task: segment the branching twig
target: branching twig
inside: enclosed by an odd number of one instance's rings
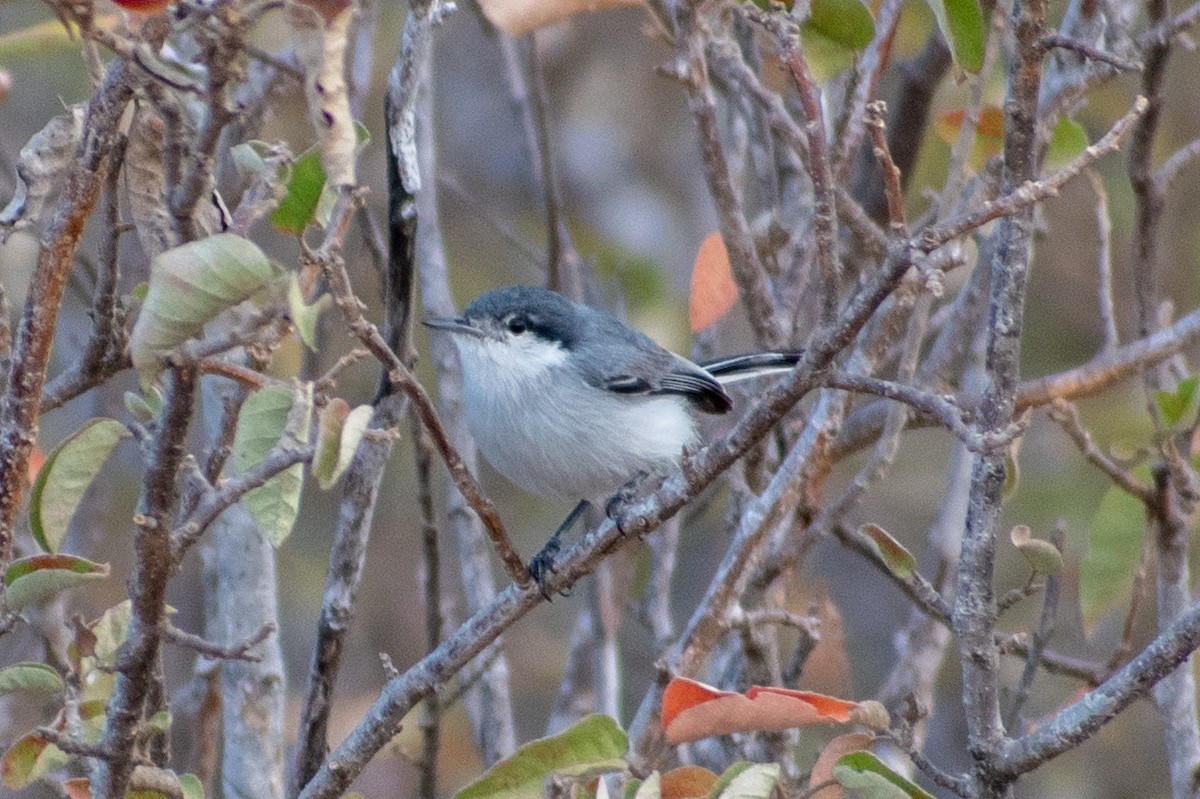
[[[0,415],[0,568],[10,560],[15,518],[27,477],[29,456],[33,446],[41,408],[41,395],[66,280],[86,222],[96,205],[106,173],[109,155],[118,132],[118,122],[133,91],[125,65],[119,62],[110,67],[103,84],[93,96],[84,119],[84,137],[65,180],[65,187],[46,223],[24,311],[19,323]]]
[[[1067,49],[1080,54],[1088,59],[1106,64],[1120,71],[1139,71],[1144,67],[1141,63],[1122,58],[1114,54],[1101,50],[1086,43],[1060,34],[1050,33],[1042,38],[1043,47]]]
[[[1200,645],[1200,603],[1194,603],[1170,627],[1159,635],[1136,656],[1094,689],[1058,712],[1042,725],[1031,732],[1007,743],[995,764],[1002,774],[1015,776],[1026,772],[1087,740],[1102,726],[1110,721],[1133,701],[1146,695],[1156,683],[1170,673]]]
[[[1130,471],[1121,467],[1104,453],[1095,443],[1090,434],[1082,425],[1075,404],[1057,398],[1053,403],[1048,415],[1054,421],[1058,423],[1063,430],[1072,440],[1087,460],[1102,471],[1117,485],[1144,503],[1151,504],[1153,497],[1152,488],[1137,479]]]
[[[1041,180],[1031,180],[1014,187],[998,199],[947,220],[923,232],[912,245],[924,252],[931,252],[949,241],[996,219],[1013,215],[1057,194],[1063,186],[1100,157],[1117,149],[1122,139],[1149,106],[1145,98],[1139,96],[1131,108],[1100,140],[1086,148],[1082,154],[1060,170]]]
[[[376,326],[365,318],[362,304],[353,293],[345,265],[340,255],[340,243],[351,215],[352,207],[358,202],[353,191],[345,190],[339,195],[329,226],[330,233],[324,246],[307,256],[322,268],[336,303],[343,313],[351,330],[363,344],[386,368],[389,381],[405,393],[426,428],[460,491],[483,521],[496,550],[511,578],[522,583],[530,581],[527,569],[504,529],[494,505],[481,490],[450,441],[425,390],[395,352],[389,347]]]
[[[258,662],[262,660],[261,656],[249,652],[276,631],[276,624],[267,622],[254,634],[242,641],[230,646],[223,646],[206,640],[202,637],[179,629],[167,622],[163,627],[162,633],[165,640],[174,644],[191,649],[209,658],[219,660],[242,660],[252,662]]]

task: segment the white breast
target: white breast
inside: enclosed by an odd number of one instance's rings
[[[491,340],[455,337],[463,362],[466,418],[481,453],[494,468],[523,489],[546,498],[601,500],[611,495],[638,472],[668,469],[678,464],[683,448],[696,442],[695,424],[682,397],[669,395],[649,397],[616,394],[592,387],[565,365],[568,353],[559,347],[546,346],[544,342],[520,340],[521,350],[511,342],[503,344]]]

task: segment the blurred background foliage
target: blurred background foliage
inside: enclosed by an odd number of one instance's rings
[[[639,8],[581,16],[537,34],[549,92],[549,125],[574,239],[613,308],[664,344],[687,354],[687,285],[699,243],[716,225],[683,92],[654,68],[672,56]],[[544,216],[498,42],[470,0],[464,0],[439,33],[433,67],[439,154],[438,187],[452,279],[460,305],[488,287],[543,280]],[[402,436],[382,491],[357,618],[339,684],[330,740],[337,741],[377,694],[386,677],[377,654],[385,651],[401,669],[423,654],[417,519],[410,442]],[[1095,304],[1097,238],[1094,193],[1082,178],[1044,206],[1029,292],[1022,370],[1025,379],[1068,368],[1090,358],[1102,340]],[[1109,613],[1085,640],[1076,606],[1079,564],[1107,480],[1087,466],[1056,426],[1036,416],[1020,451],[1020,481],[1006,515],[1044,537],[1060,517],[1068,527],[1068,575],[1055,647],[1102,661],[1120,638],[1121,613]],[[822,677],[860,699],[873,695],[889,666],[895,634],[910,610],[902,596],[874,570],[828,541],[797,578],[796,604],[830,597],[842,615],[844,659],[833,653]],[[1141,702],[1091,741],[1023,781],[1018,795],[1068,797],[1168,796],[1160,726],[1153,708]],[[0,198],[8,199],[14,186],[13,164],[23,143],[66,105],[86,99],[92,91],[77,43],[55,37],[34,47],[0,47],[0,65],[12,82],[0,106]],[[65,549],[113,564],[115,578],[71,594],[68,607],[90,619],[122,599],[130,562],[130,519],[138,488],[140,460],[128,446],[119,450],[75,525]],[[295,696],[307,669],[337,497],[309,487],[295,533],[278,553],[283,645]],[[944,488],[948,438],[943,430],[909,432],[889,478],[869,492],[858,522],[875,521],[919,554]],[[521,740],[540,735],[561,674],[578,597],[542,606],[506,635]],[[1164,291],[1182,314],[1200,303],[1200,183],[1195,165],[1170,187],[1163,227]],[[359,169],[374,215],[383,219],[385,197],[382,94],[403,20],[402,3],[382,3],[372,90],[361,119],[373,135]],[[721,496],[714,495],[686,514],[676,613],[684,616],[707,582],[726,542]],[[1081,405],[1085,422],[1103,445],[1134,449],[1152,433],[1140,384],[1133,381]],[[1168,75],[1160,151],[1171,152],[1198,135],[1200,54],[1176,47]],[[1122,156],[1108,156],[1097,165],[1109,193],[1118,320],[1128,338],[1129,250],[1132,204]],[[522,494],[484,467],[484,481],[525,553],[534,552],[567,510]],[[99,239],[93,223],[67,298],[51,370],[60,370],[87,337],[91,263]],[[40,446],[47,451],[88,417],[123,414],[121,392],[134,386],[128,375],[42,418]],[[951,759],[963,737],[955,658],[948,658],[926,752],[946,769],[965,767]],[[411,725],[365,774],[357,787],[371,797],[404,795],[412,772],[403,755],[416,749]],[[1139,87],[1137,75],[1126,75],[1091,93],[1074,117],[1094,141],[1126,108]],[[462,715],[449,714],[441,755],[445,788],[452,791],[481,771]],[[929,126],[907,197],[911,219],[943,181],[949,147]],[[13,308],[20,310],[36,252],[35,241],[19,233],[0,249],[0,277]],[[650,635],[632,623],[624,640],[626,711],[631,713],[652,674]],[[262,137],[284,139],[298,153],[312,141],[299,89]],[[906,58],[922,47],[934,24],[924,3],[907,3],[892,58]],[[180,627],[200,628],[198,555],[171,588]],[[33,0],[0,0],[0,37],[53,17]],[[1072,699],[1070,682],[1047,675],[1037,682],[1027,715],[1035,719]],[[41,709],[9,702],[0,707],[0,747],[42,717]],[[343,376],[340,393],[353,403],[372,399],[377,377],[373,362],[363,362]],[[352,236],[346,253],[363,297],[379,296],[361,238]],[[1023,558],[1010,546],[1000,546],[997,583],[1000,589],[1022,585],[1027,575]],[[744,352],[751,340],[736,313],[719,324],[720,352]],[[125,291],[145,279],[146,261],[132,235],[123,239]],[[296,258],[296,241],[259,224],[254,239],[282,261]],[[193,655],[168,647],[166,672],[172,689],[187,685]],[[936,114],[961,109],[967,90],[950,76],[937,91]],[[842,54],[810,48],[818,77],[836,80]],[[276,359],[279,374],[296,374],[305,355],[295,340]],[[1001,622],[1006,631],[1027,629],[1038,604],[1021,605]],[[340,332],[328,336],[318,372],[329,366],[347,345]],[[5,641],[37,660],[41,647],[25,629]],[[1136,640],[1145,641],[1152,632],[1152,602],[1143,611]],[[258,43],[270,50],[277,34],[268,15]],[[1003,105],[1003,74],[992,79],[989,102]],[[847,479],[862,461],[851,457],[836,473]],[[450,616],[459,621],[464,612],[451,601]],[[447,568],[444,580],[453,586],[458,571]]]

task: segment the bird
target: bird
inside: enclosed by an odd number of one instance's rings
[[[667,473],[680,465],[684,452],[700,443],[696,414],[725,415],[734,405],[724,386],[737,380],[792,368],[799,360],[800,352],[775,352],[736,356],[701,365],[669,351],[604,310],[574,302],[558,292],[535,286],[517,285],[488,290],[468,304],[460,316],[425,318],[425,326],[450,335],[461,359],[464,416],[480,453],[495,470],[525,491],[552,500],[575,500],[578,504],[529,567],[541,586],[558,548],[558,539],[589,505],[613,496],[638,475]]]

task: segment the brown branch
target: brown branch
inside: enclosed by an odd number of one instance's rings
[[[170,517],[176,502],[175,480],[183,460],[197,377],[192,370],[173,368],[167,372],[162,413],[154,439],[150,442],[146,474],[135,520],[135,562],[129,582],[132,616],[128,632],[118,654],[116,683],[107,707],[107,722],[99,746],[113,753],[113,759],[98,762],[92,781],[93,796],[97,799],[119,799],[125,795],[133,769],[132,755],[137,729],[158,667],[163,625],[166,621],[166,593],[168,580],[175,567],[170,538]]]
[[[905,216],[900,171],[892,158],[888,145],[885,118],[887,109],[884,101],[873,101],[866,106],[866,127],[872,141],[875,154],[882,172],[888,208],[889,226],[892,235],[906,236],[907,226]]]
[[[723,146],[715,98],[705,57],[705,38],[698,15],[699,11],[689,3],[677,3],[672,6],[674,33],[679,58],[672,75],[680,80],[687,94],[688,104],[697,129],[706,179],[717,210],[722,237],[728,253],[735,281],[757,339],[765,347],[778,347],[784,342],[766,272],[757,251],[740,192],[734,184]]]
[[[547,90],[535,32],[518,40],[500,31],[498,35],[509,84],[520,113],[535,184],[540,187],[546,216],[548,287],[564,294],[577,302],[583,302],[582,258],[574,245],[566,224],[565,208],[560,176],[553,156],[547,119]],[[521,50],[525,55],[525,64],[521,64]]]
[[[20,320],[0,412],[0,568],[10,562],[15,519],[27,479],[29,456],[34,444],[41,408],[41,396],[63,293],[85,225],[96,204],[107,173],[109,156],[117,136],[118,122],[133,91],[125,66],[118,61],[110,67],[103,83],[91,99],[83,123],[83,139],[65,179],[64,189],[44,228],[25,309]]]
[[[1056,422],[1076,445],[1087,461],[1105,473],[1111,481],[1148,506],[1153,502],[1153,491],[1151,487],[1141,482],[1128,470],[1121,467],[1110,458],[1096,445],[1089,432],[1083,427],[1075,405],[1061,399],[1055,399],[1048,414],[1051,419]]]
[[[344,188],[339,195],[332,214],[326,243],[318,251],[307,254],[306,259],[321,267],[337,306],[341,309],[352,332],[386,368],[388,380],[408,397],[423,424],[430,433],[434,443],[461,493],[481,519],[502,562],[512,579],[522,585],[530,580],[525,564],[513,546],[493,504],[483,493],[450,441],[426,392],[400,358],[387,344],[377,327],[365,318],[362,304],[354,294],[344,262],[340,254],[341,241],[358,200],[354,191]]]
[[[1033,205],[1058,194],[1062,187],[1098,158],[1117,149],[1122,139],[1146,110],[1148,105],[1147,100],[1140,95],[1123,117],[1119,119],[1100,140],[1086,148],[1082,154],[1058,171],[1040,180],[1030,180],[1012,188],[999,198],[942,222],[923,232],[912,245],[927,254],[948,242],[999,218],[1012,216]]]
[[[786,66],[796,86],[806,119],[805,130],[809,155],[808,164],[813,190],[813,228],[815,235],[818,262],[823,282],[822,322],[828,324],[835,318],[839,300],[839,292],[842,269],[837,241],[838,225],[831,158],[826,137],[821,92],[810,73],[804,55],[798,29],[792,24],[780,24],[778,15],[757,15],[752,7],[746,6],[747,13],[777,36]]]

